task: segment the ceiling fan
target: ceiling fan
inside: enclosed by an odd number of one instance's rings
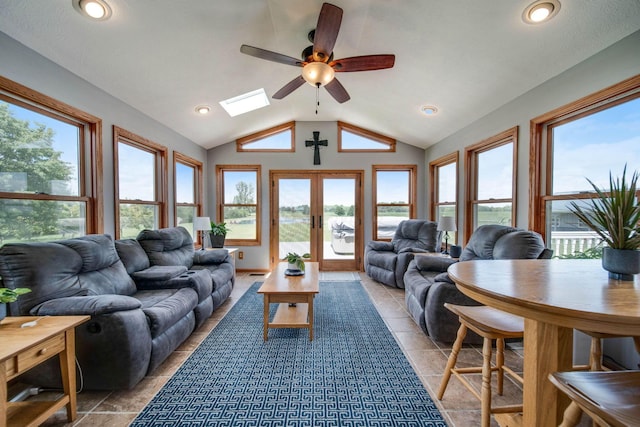
[[[335,72],[349,72],[378,70],[394,67],[395,55],[387,54],[359,56],[333,60],[333,50],[341,24],[343,11],[341,8],[329,3],[323,3],[315,30],[309,31],[308,38],[314,44],[303,50],[301,60],[271,51],[243,44],[240,49],[242,53],[259,58],[297,67],[302,67],[302,74],[288,83],[273,95],[273,99],[282,99],[302,85],[305,81],[319,89],[322,85],[338,103],[343,103],[349,100],[350,96],[342,85],[335,77]]]

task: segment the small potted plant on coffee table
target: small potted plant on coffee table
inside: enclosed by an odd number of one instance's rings
[[[300,275],[304,274],[305,266],[304,259],[308,259],[312,256],[308,253],[301,255],[294,252],[289,252],[284,258],[288,263],[288,269],[289,275]]]
[[[6,315],[6,303],[15,302],[21,294],[22,295],[31,292],[31,290],[27,288],[21,288],[11,289],[2,287],[0,290],[0,322]]]

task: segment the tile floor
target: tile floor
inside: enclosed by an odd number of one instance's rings
[[[466,427],[479,425],[479,402],[456,379],[452,378],[442,401],[438,401],[435,397],[450,350],[450,345],[435,342],[428,338],[413,321],[405,310],[404,291],[387,287],[370,279],[364,273],[360,273],[361,280],[385,322],[394,335],[418,375],[440,410],[449,426]],[[60,411],[43,424],[48,427],[69,426],[103,426],[116,427],[128,425],[191,353],[254,282],[263,280],[263,276],[239,272],[233,293],[223,306],[165,361],[152,375],[146,376],[133,390],[112,392],[83,391],[78,396],[78,417],[74,424],[66,423],[65,413]],[[522,400],[521,387],[505,377],[505,395],[493,397],[496,404],[514,404]],[[481,366],[481,348],[477,346],[467,346],[460,351],[459,365]],[[516,345],[507,350],[506,362],[517,371],[522,372],[522,350]],[[471,382],[480,389],[480,374],[472,376]],[[492,426],[498,425],[492,418]],[[582,425],[589,425],[584,419]]]

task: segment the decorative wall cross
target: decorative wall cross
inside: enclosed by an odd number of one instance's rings
[[[313,140],[305,140],[305,147],[313,147],[314,151],[314,165],[321,165],[320,158],[320,149],[319,151],[320,146],[328,146],[328,140],[319,140],[319,136],[320,132],[318,131],[313,131]]]

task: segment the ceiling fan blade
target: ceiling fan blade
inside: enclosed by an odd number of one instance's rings
[[[243,44],[240,49],[242,53],[259,58],[271,61],[288,65],[297,66],[302,66],[302,61],[298,59],[285,55],[274,52],[267,50]]]
[[[350,97],[346,90],[338,80],[335,77],[332,81],[325,85],[326,89],[335,100],[340,103],[344,103],[350,99]]]
[[[329,3],[324,3],[321,10],[317,23],[315,31],[313,49],[313,56],[315,61],[326,62],[333,51],[340,27],[343,13],[342,9]]]
[[[391,54],[383,54],[379,55],[371,55],[352,57],[340,59],[333,61],[328,64],[337,72],[346,72],[365,71],[385,69],[393,67],[395,62],[395,55]]]
[[[277,99],[281,99],[285,97],[291,93],[305,83],[303,76],[299,76],[294,79],[288,83],[273,95],[272,98]]]

